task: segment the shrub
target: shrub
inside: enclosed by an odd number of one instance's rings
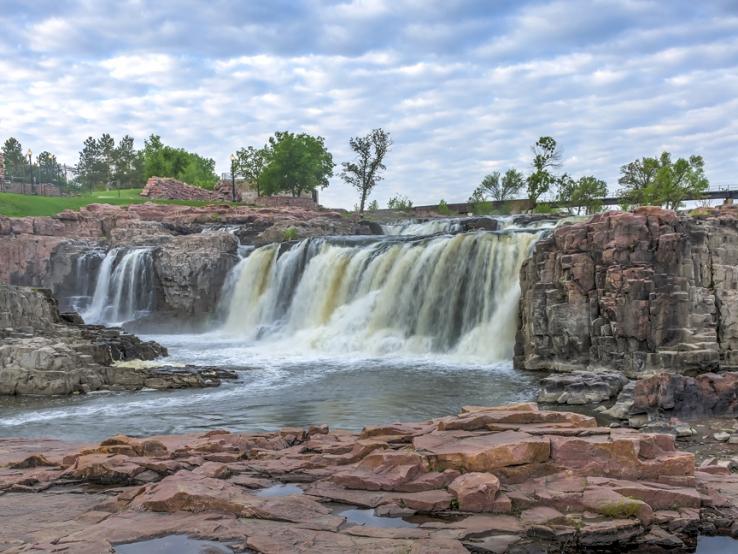
[[[290,228],[285,229],[282,234],[283,241],[293,241],[297,239],[298,237],[298,233],[297,229],[293,227],[288,227]]]
[[[449,215],[452,213],[447,203],[444,199],[441,199],[438,204],[437,208],[437,212],[442,215]]]
[[[388,200],[388,208],[391,209],[405,211],[409,211],[412,209],[413,205],[412,201],[404,195],[396,195]]]

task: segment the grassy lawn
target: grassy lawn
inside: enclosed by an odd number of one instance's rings
[[[117,205],[141,204],[147,202],[153,202],[161,204],[172,204],[194,206],[204,206],[210,204],[223,204],[223,202],[172,200],[152,200],[139,196],[141,189],[123,189],[119,191],[96,191],[78,196],[56,197],[39,196],[4,193],[0,193],[0,215],[17,217],[24,216],[48,216],[56,214],[66,209],[71,209],[75,210],[92,203],[103,203]]]

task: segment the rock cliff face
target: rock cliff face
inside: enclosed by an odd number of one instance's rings
[[[611,212],[596,215],[587,222],[562,226],[538,242],[521,271],[521,296],[515,358],[516,368],[565,371],[606,368],[621,370],[631,377],[648,375],[665,369],[679,374],[738,368],[738,213],[730,207],[711,211],[699,219],[656,208],[642,208],[633,213]]]
[[[73,297],[93,295],[95,278],[106,252],[113,248],[152,247],[154,275],[151,280],[156,286],[157,319],[171,318],[204,321],[214,312],[226,274],[238,261],[238,243],[259,245],[284,240],[285,232],[291,228],[290,236],[299,238],[329,234],[371,234],[370,226],[352,221],[333,211],[301,208],[257,209],[241,206],[218,206],[196,207],[143,204],[124,208],[105,205],[91,205],[79,211],[65,211],[53,217],[0,218],[0,261],[0,283],[50,288],[66,309],[70,308]]]

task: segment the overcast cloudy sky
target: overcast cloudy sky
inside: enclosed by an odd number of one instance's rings
[[[465,200],[486,171],[515,167],[527,171],[530,145],[541,135],[553,135],[563,147],[564,170],[574,175],[596,174],[615,189],[620,164],[667,149],[678,155],[703,154],[713,184],[738,184],[738,0],[590,1],[355,0],[351,1],[126,1],[0,0],[0,140],[13,135],[35,151],[52,150],[65,162],[74,163],[84,137],[104,133],[133,135],[140,147],[148,133],[159,133],[166,142],[216,159],[218,171],[227,171],[229,154],[242,145],[261,145],[274,130],[303,131],[324,136],[337,163],[348,158],[347,138],[380,126],[390,130],[396,142],[387,160],[388,174],[374,195],[383,205],[392,194],[405,193],[417,204]],[[356,194],[336,178],[321,197],[326,205],[352,207]]]

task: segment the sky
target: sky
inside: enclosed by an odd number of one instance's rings
[[[348,139],[380,126],[390,132],[395,143],[386,160],[388,170],[372,195],[383,207],[391,196],[403,193],[417,205],[465,200],[487,172],[512,168],[529,171],[531,145],[542,135],[554,136],[562,147],[562,172],[601,177],[615,192],[620,165],[667,150],[676,156],[703,155],[712,185],[738,184],[738,0],[505,1],[441,0],[300,0],[242,1],[0,0],[0,141],[12,135],[36,152],[49,149],[63,162],[75,164],[84,139],[107,131],[117,138],[130,133],[139,145],[153,132],[166,142],[215,159],[218,172],[229,170],[229,154],[246,145],[261,146],[274,131],[287,130],[323,136],[338,165],[330,186],[320,194],[323,205],[352,208],[358,194],[338,178],[340,163],[351,159]]]

